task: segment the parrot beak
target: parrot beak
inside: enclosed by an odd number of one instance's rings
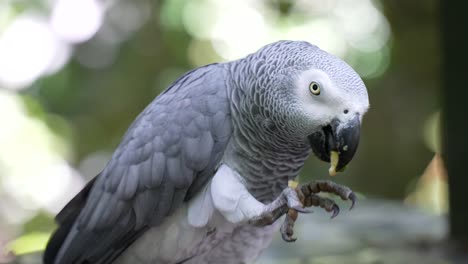
[[[337,171],[342,171],[345,167],[353,158],[358,146],[360,137],[360,119],[357,114],[355,117],[346,123],[341,123],[339,120],[335,119],[328,125],[323,127],[322,130],[314,133],[308,137],[312,150],[317,157],[323,161],[327,162],[331,162],[331,167],[329,171],[331,176],[335,176]]]

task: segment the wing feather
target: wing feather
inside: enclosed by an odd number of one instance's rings
[[[225,84],[224,69],[221,65],[209,65],[188,73],[182,77],[157,98],[141,113],[130,127],[108,164],[89,186],[66,206],[59,222],[60,226],[50,242],[44,258],[45,263],[110,263],[117,256],[148,228],[160,224],[169,215],[201,189],[206,182],[212,177],[225,149],[231,133],[230,108],[228,90]]]

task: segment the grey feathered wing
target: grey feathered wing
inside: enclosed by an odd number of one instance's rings
[[[83,189],[62,211],[56,218],[60,226],[50,241],[44,255],[44,263],[110,263],[149,227],[158,225],[185,201],[189,199],[213,176],[216,168],[221,159],[232,132],[228,93],[225,83],[225,74],[222,66],[214,64],[196,69],[183,76],[158,97],[138,116],[125,135],[122,141],[104,170]]]

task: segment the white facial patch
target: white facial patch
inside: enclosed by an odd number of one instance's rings
[[[325,71],[317,69],[311,69],[301,73],[296,81],[295,91],[299,99],[300,104],[311,125],[316,125],[318,126],[328,124],[333,118],[339,118],[342,123],[346,123],[353,118],[358,113],[362,116],[367,110],[369,101],[363,102],[361,97],[337,86]],[[320,85],[320,94],[316,95],[310,92],[309,85],[314,82]]]
[[[339,92],[326,73],[317,69],[312,69],[302,73],[297,80],[295,88],[296,94],[298,95],[299,101],[307,116],[311,116],[312,120],[320,116],[320,120],[316,120],[318,125],[328,122],[334,117],[336,116],[338,109],[332,109],[343,104],[343,99],[339,96]],[[310,92],[309,85],[314,82],[320,85],[320,95],[315,95]]]

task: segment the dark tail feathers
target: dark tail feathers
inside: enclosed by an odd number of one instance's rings
[[[44,264],[54,264],[55,259],[59,251],[75,221],[85,204],[89,194],[89,193],[97,176],[87,183],[87,184],[62,210],[56,217],[56,221],[59,226],[49,240],[43,256]]]

